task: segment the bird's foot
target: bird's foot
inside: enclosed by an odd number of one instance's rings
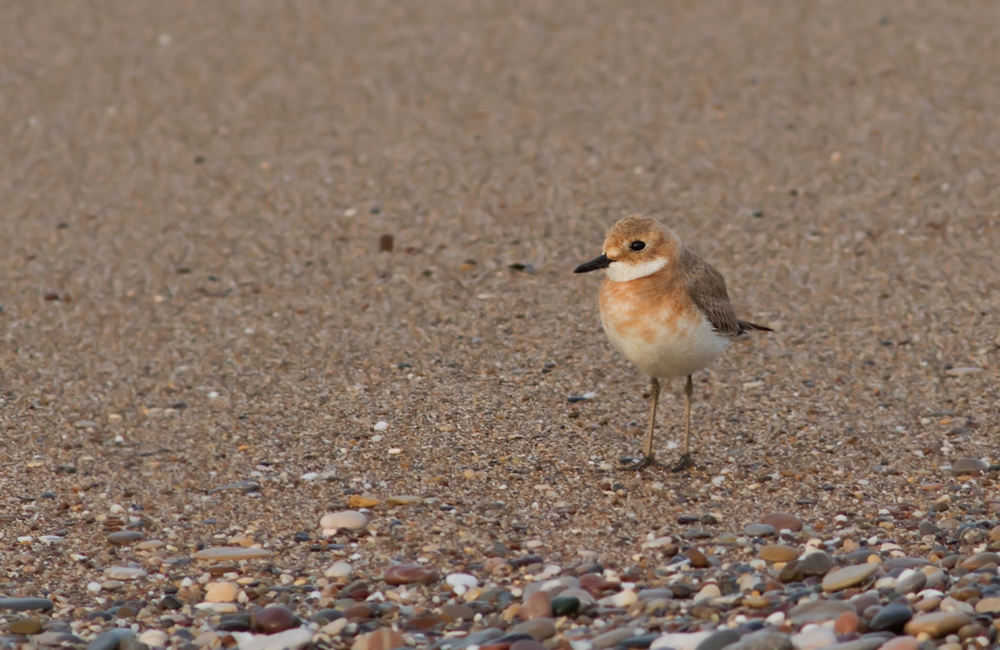
[[[686,452],[681,456],[676,465],[671,468],[671,471],[676,473],[690,469],[695,467],[695,463],[690,453]]]
[[[645,455],[641,457],[624,457],[620,458],[620,469],[624,471],[637,471],[652,467],[664,467],[661,463],[657,461],[653,455]]]

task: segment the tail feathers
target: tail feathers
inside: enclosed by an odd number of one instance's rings
[[[750,331],[754,331],[773,332],[773,329],[765,326],[745,321],[739,320],[738,324],[741,330]]]

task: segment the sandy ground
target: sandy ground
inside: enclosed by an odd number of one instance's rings
[[[2,593],[80,597],[105,565],[129,560],[104,542],[111,506],[122,505],[149,538],[169,536],[183,552],[250,530],[291,573],[311,557],[295,532],[319,536],[319,517],[358,495],[437,498],[426,507],[369,517],[379,537],[355,563],[376,572],[394,559],[485,557],[498,541],[566,564],[591,556],[616,567],[639,561],[647,534],[683,534],[678,515],[716,516],[708,532],[736,532],[771,511],[790,511],[821,531],[839,512],[864,524],[902,501],[925,513],[944,494],[958,495],[947,517],[997,518],[990,476],[959,489],[947,466],[962,456],[997,462],[1000,181],[1000,10],[992,3],[388,3],[14,3],[0,5],[0,373]],[[604,231],[616,218],[636,211],[657,215],[725,275],[739,315],[777,329],[739,344],[696,381],[697,470],[686,474],[608,470],[639,448],[647,382],[609,347],[596,316],[597,276],[573,276],[572,267],[599,254]],[[669,461],[682,432],[683,398],[679,381],[661,399],[658,453]],[[379,252],[385,234],[393,236],[393,252]]]

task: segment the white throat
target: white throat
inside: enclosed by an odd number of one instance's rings
[[[614,282],[626,282],[648,276],[653,274],[664,268],[667,264],[667,258],[659,258],[635,264],[625,264],[621,262],[612,262],[606,269],[607,277]]]

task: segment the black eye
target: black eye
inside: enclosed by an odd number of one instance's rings
[[[637,240],[631,243],[629,247],[633,251],[642,251],[645,247],[645,242]]]

